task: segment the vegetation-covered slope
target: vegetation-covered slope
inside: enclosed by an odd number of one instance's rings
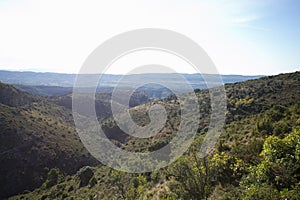
[[[300,101],[300,72],[295,73],[285,74],[261,78],[256,80],[250,80],[245,82],[225,85],[227,97],[227,104],[226,123],[238,122],[250,116],[254,116],[269,110],[274,107],[274,109],[280,109],[276,112],[282,113],[284,111],[279,107],[288,107]],[[128,141],[120,145],[124,148],[141,151],[154,150],[156,145],[159,148],[166,143],[173,137],[172,133],[176,133],[181,117],[179,103],[175,95],[168,98],[154,102],[162,105],[166,108],[168,115],[168,119],[164,128],[152,138],[148,139],[141,139],[130,137],[122,132],[117,126],[113,119],[102,122],[103,128],[108,135],[112,134],[119,137],[114,137],[115,140],[120,141]],[[203,134],[206,132],[209,124],[210,110],[210,98],[208,90],[195,90],[198,100],[200,108],[201,116],[199,123],[198,133]],[[153,102],[149,103],[138,106],[131,109],[132,117],[134,121],[141,125],[145,125],[150,122],[147,111]],[[260,122],[264,127],[268,123],[272,123],[272,121],[266,121],[266,119]]]
[[[210,106],[209,94],[207,90],[195,90],[199,100],[200,110],[203,115],[199,123],[198,134],[188,152],[177,161],[168,167],[151,173],[137,174],[130,174],[116,171],[104,166],[82,169],[72,176],[66,176],[57,169],[53,169],[48,173],[48,177],[43,186],[29,193],[13,197],[10,199],[258,199],[299,199],[300,169],[299,149],[300,141],[300,72],[284,74],[233,84],[226,85],[227,103],[226,123],[216,148],[207,157],[200,159],[199,152],[202,141],[207,130],[209,120]],[[117,144],[121,147],[133,151],[150,151],[165,145],[172,137],[178,126],[180,115],[177,99],[173,97],[155,102],[167,106],[168,121],[165,127],[155,136],[149,139],[138,139],[124,135],[116,125],[113,119],[108,119],[101,123],[107,135],[113,134]],[[152,102],[131,108],[133,119],[140,124],[148,124],[147,109]]]
[[[10,85],[6,84],[0,82],[0,103],[9,106],[22,106],[29,103],[34,102],[39,100],[40,99],[36,96],[31,95],[27,93],[22,92],[15,88]]]
[[[57,167],[67,174],[71,174],[77,171],[81,167],[87,165],[95,165],[97,162],[90,155],[82,145],[73,125],[72,116],[70,111],[60,106],[58,106],[45,99],[22,92],[9,85],[0,83],[0,160],[1,164],[0,169],[0,198],[20,192],[26,189],[32,189],[40,185],[44,180],[49,168]]]

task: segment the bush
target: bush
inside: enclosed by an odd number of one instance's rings
[[[264,185],[253,185],[246,189],[244,194],[243,195],[243,200],[263,200],[261,199],[268,200],[273,200],[280,199],[279,197],[279,193],[277,190],[270,186],[266,184],[262,184]]]
[[[58,168],[54,168],[52,169],[48,172],[48,173],[46,181],[43,183],[43,187],[45,187],[47,189],[55,185],[61,181],[62,177],[60,170]]]

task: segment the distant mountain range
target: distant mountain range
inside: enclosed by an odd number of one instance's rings
[[[49,72],[37,72],[23,71],[25,72],[12,71],[0,70],[0,81],[6,83],[13,84],[41,86],[51,86],[68,87],[72,87],[77,75],[75,74],[51,73]],[[176,74],[160,73],[151,73],[147,74],[134,74],[126,75],[124,76],[129,76],[132,81],[139,81],[137,82],[146,81],[153,81],[162,79],[166,81],[174,82],[178,82]],[[199,88],[203,88],[205,86],[203,77],[199,74],[181,74],[186,80],[190,82],[193,87]],[[233,75],[221,75],[224,83],[240,82],[251,79],[256,79],[262,77],[262,75],[253,76]],[[118,82],[123,76],[123,75],[103,74],[101,78],[101,84],[104,86],[115,86]],[[100,75],[94,74],[90,74],[86,76],[94,77]],[[214,76],[216,75],[205,74],[203,76]]]
[[[173,93],[163,85],[176,86],[181,94],[187,92],[182,86],[186,85],[186,80],[193,89],[203,89],[207,88],[206,79],[212,80],[217,75],[207,74],[179,74],[179,75],[185,79],[178,80],[178,74],[157,73],[149,73],[147,74],[138,74],[124,75],[103,74],[97,89],[97,92],[111,93],[120,80],[124,80],[124,76],[127,81],[123,81],[120,88],[123,92],[134,85],[143,85],[138,89],[145,92],[150,99],[155,99],[164,98],[171,95]],[[65,95],[71,93],[73,85],[76,79],[76,74],[47,73],[35,72],[24,72],[0,70],[0,81],[6,83],[11,84],[21,90],[42,96],[56,96]],[[229,83],[241,82],[262,77],[261,75],[254,76],[232,75],[221,75],[224,84]],[[86,86],[86,90],[90,90],[92,83],[88,82],[97,79],[100,75],[98,74],[89,74],[85,76],[87,81]],[[144,85],[144,83],[152,83]],[[156,83],[162,83],[160,84],[154,84]]]

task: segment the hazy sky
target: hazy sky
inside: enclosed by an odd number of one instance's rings
[[[0,69],[63,72],[77,72],[88,55],[104,41],[117,34],[137,28],[162,28],[176,31],[187,36],[201,45],[215,63],[220,73],[225,74],[275,74],[300,70],[300,0],[125,0],[97,0],[93,1],[59,0],[23,0],[0,0]],[[187,68],[177,65],[177,70],[181,72],[192,72]],[[124,69],[116,68],[109,73],[123,73]],[[136,59],[141,59],[141,56],[135,56]]]

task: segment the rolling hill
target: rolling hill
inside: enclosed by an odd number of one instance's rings
[[[199,151],[208,126],[211,108],[208,89],[195,90],[202,116],[199,125],[196,138],[189,150],[179,160],[167,167],[150,173],[132,174],[116,171],[105,166],[89,167],[84,167],[71,176],[65,175],[62,167],[49,166],[50,171],[42,186],[32,191],[9,198],[12,199],[279,199],[299,199],[300,163],[298,154],[300,137],[300,72],[264,77],[259,79],[225,85],[227,100],[226,122],[218,142],[213,151],[205,158],[199,158]],[[144,125],[149,123],[148,109],[151,104],[160,104],[166,107],[168,118],[166,125],[154,136],[148,139],[139,139],[125,134],[121,131],[112,118],[98,116],[103,128],[108,136],[121,148],[131,151],[143,152],[152,151],[166,145],[175,134],[181,117],[184,117],[178,107],[178,98],[171,96],[167,98],[135,106],[130,109],[131,116],[137,124]],[[39,104],[55,105],[49,111],[50,116],[57,116],[59,120],[64,116],[68,119],[62,110],[68,111],[67,107],[61,107],[48,100],[38,100],[30,106],[36,105],[33,110],[47,110]],[[3,105],[4,113],[9,113],[14,107]],[[13,114],[10,116],[6,114],[4,118],[12,119]],[[57,132],[55,137],[60,138],[61,133]],[[25,116],[32,116],[27,110]],[[17,124],[16,120],[9,124]],[[37,148],[42,149],[44,144]]]
[[[81,143],[74,128],[71,112],[63,107],[57,105],[46,99],[26,93],[22,92],[11,86],[6,84],[0,83],[0,159],[1,163],[0,172],[0,198],[6,197],[28,189],[29,190],[41,185],[45,178],[49,169],[57,167],[67,174],[75,173],[81,167],[87,165],[94,165],[98,163],[87,151]]]

